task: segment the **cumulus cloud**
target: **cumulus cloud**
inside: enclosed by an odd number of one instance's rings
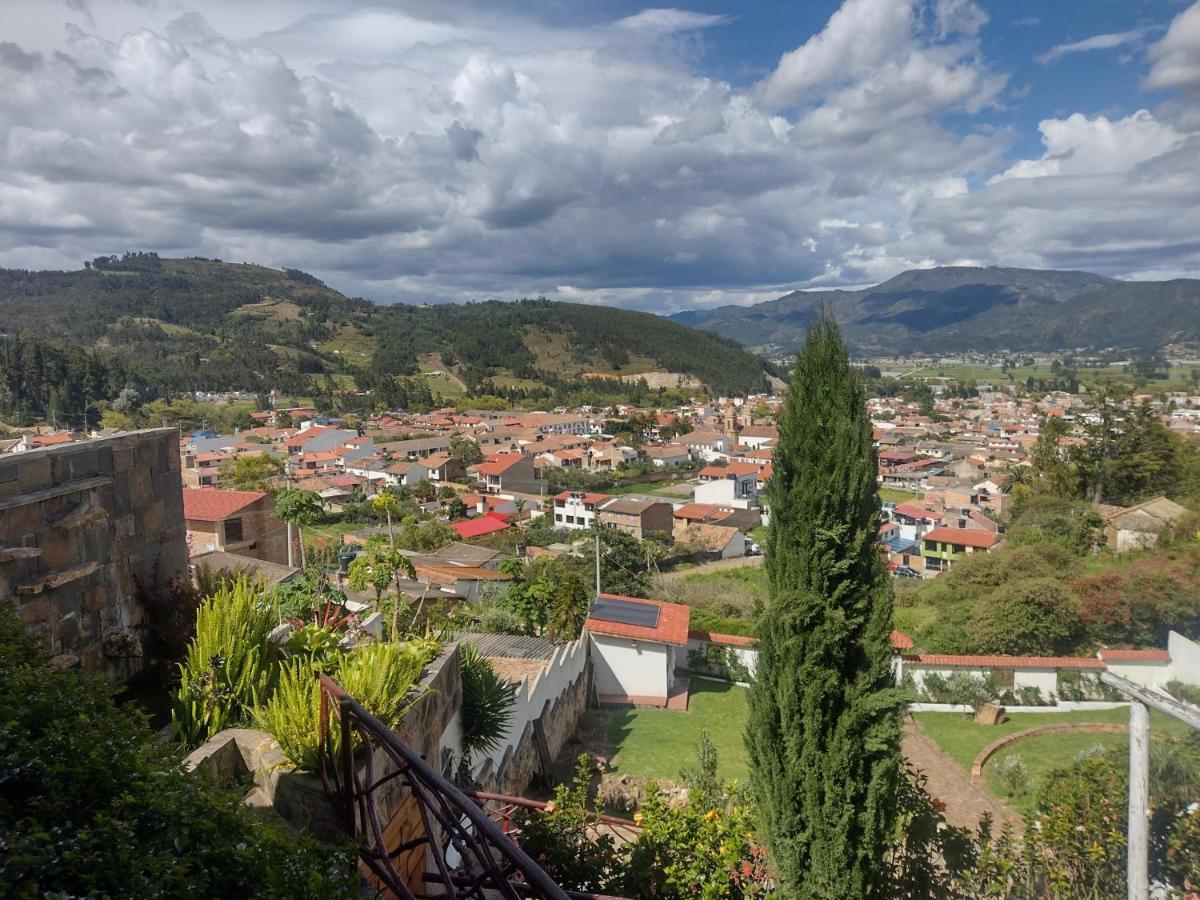
[[[1148,111],[1143,109],[1125,118],[1112,120],[1100,114],[1092,119],[1077,113],[1065,119],[1049,119],[1038,123],[1046,153],[1040,159],[1019,161],[1004,172],[994,177],[993,182],[1014,178],[1036,178],[1048,176],[1078,176],[1128,172],[1135,165],[1162,155],[1183,143],[1186,137],[1167,124],[1160,122]]]
[[[1153,64],[1146,81],[1147,86],[1153,88],[1181,88],[1195,92],[1200,90],[1200,2],[1197,2],[1176,17],[1171,23],[1165,36],[1150,48],[1149,55]]]
[[[0,265],[73,267],[95,254],[138,248],[305,268],[352,294],[387,300],[434,301],[535,294],[664,310],[764,299],[798,285],[859,283],[889,277],[901,268],[967,261],[1043,265],[1083,258],[1105,272],[1185,269],[1194,255],[1196,138],[1184,115],[1072,116],[1042,122],[1043,157],[1014,162],[1005,155],[1013,134],[972,119],[1004,102],[1006,81],[979,44],[985,13],[969,0],[849,0],[759,83],[742,88],[705,74],[691,37],[726,23],[723,17],[657,7],[620,19],[571,25],[516,4],[510,9],[416,0],[386,6],[351,0],[182,0],[140,6],[128,0],[94,0],[71,7],[47,4],[3,31],[0,70]],[[1152,52],[1157,67],[1179,43],[1178,21]]]

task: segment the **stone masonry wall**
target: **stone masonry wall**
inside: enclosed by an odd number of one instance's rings
[[[85,670],[103,674],[115,682],[125,681],[142,668],[143,610],[138,599],[138,588],[154,589],[185,572],[187,563],[178,449],[178,432],[172,429],[153,429],[0,457],[0,601],[15,602],[24,624],[63,665],[81,664]]]

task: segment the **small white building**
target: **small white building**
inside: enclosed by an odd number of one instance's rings
[[[595,692],[600,703],[686,709],[687,683],[675,684],[675,670],[686,663],[690,609],[686,605],[602,593],[597,596],[584,627],[591,646]]]
[[[554,511],[553,515],[555,527],[576,530],[585,530],[595,527],[598,507],[613,498],[608,494],[564,490],[554,497]]]
[[[758,467],[745,464],[731,464],[719,469],[721,474],[703,481],[695,486],[693,493],[693,502],[743,509],[749,509],[758,499]],[[718,466],[702,470],[701,476],[712,470],[718,470]]]

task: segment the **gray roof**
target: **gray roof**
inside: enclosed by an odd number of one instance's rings
[[[476,646],[482,656],[518,659],[547,660],[551,659],[557,646],[555,642],[543,637],[473,633],[462,633],[457,638],[460,643],[470,643]]]
[[[189,561],[192,566],[206,566],[215,571],[226,570],[232,572],[245,571],[264,578],[269,586],[280,584],[290,580],[298,573],[299,569],[238,554],[221,551],[212,551],[192,557]]]
[[[443,561],[465,565],[482,567],[504,554],[482,546],[477,546],[455,541],[435,551],[431,554]]]

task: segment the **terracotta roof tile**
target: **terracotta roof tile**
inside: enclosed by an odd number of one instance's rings
[[[184,488],[183,492],[184,520],[203,521],[220,521],[269,496],[263,492],[230,491],[207,488],[196,489]]]
[[[654,627],[642,626],[598,620],[590,617],[585,621],[585,628],[595,634],[644,640],[667,644],[686,645],[689,633],[690,608],[682,604],[669,603],[658,600],[631,597],[620,595],[601,593],[598,598],[619,600],[639,604],[659,606],[660,610],[658,624]]]
[[[995,655],[916,654],[903,657],[906,661],[935,666],[980,668],[1029,668],[1052,669],[1104,669],[1105,665],[1101,660],[1090,657],[1030,657]]]
[[[1169,662],[1171,658],[1168,650],[1164,649],[1110,649],[1106,648],[1099,651],[1100,658],[1109,662]]]
[[[1000,542],[1000,535],[996,533],[977,529],[958,529],[939,526],[929,531],[921,539],[926,542],[935,541],[979,548],[989,548]]]

